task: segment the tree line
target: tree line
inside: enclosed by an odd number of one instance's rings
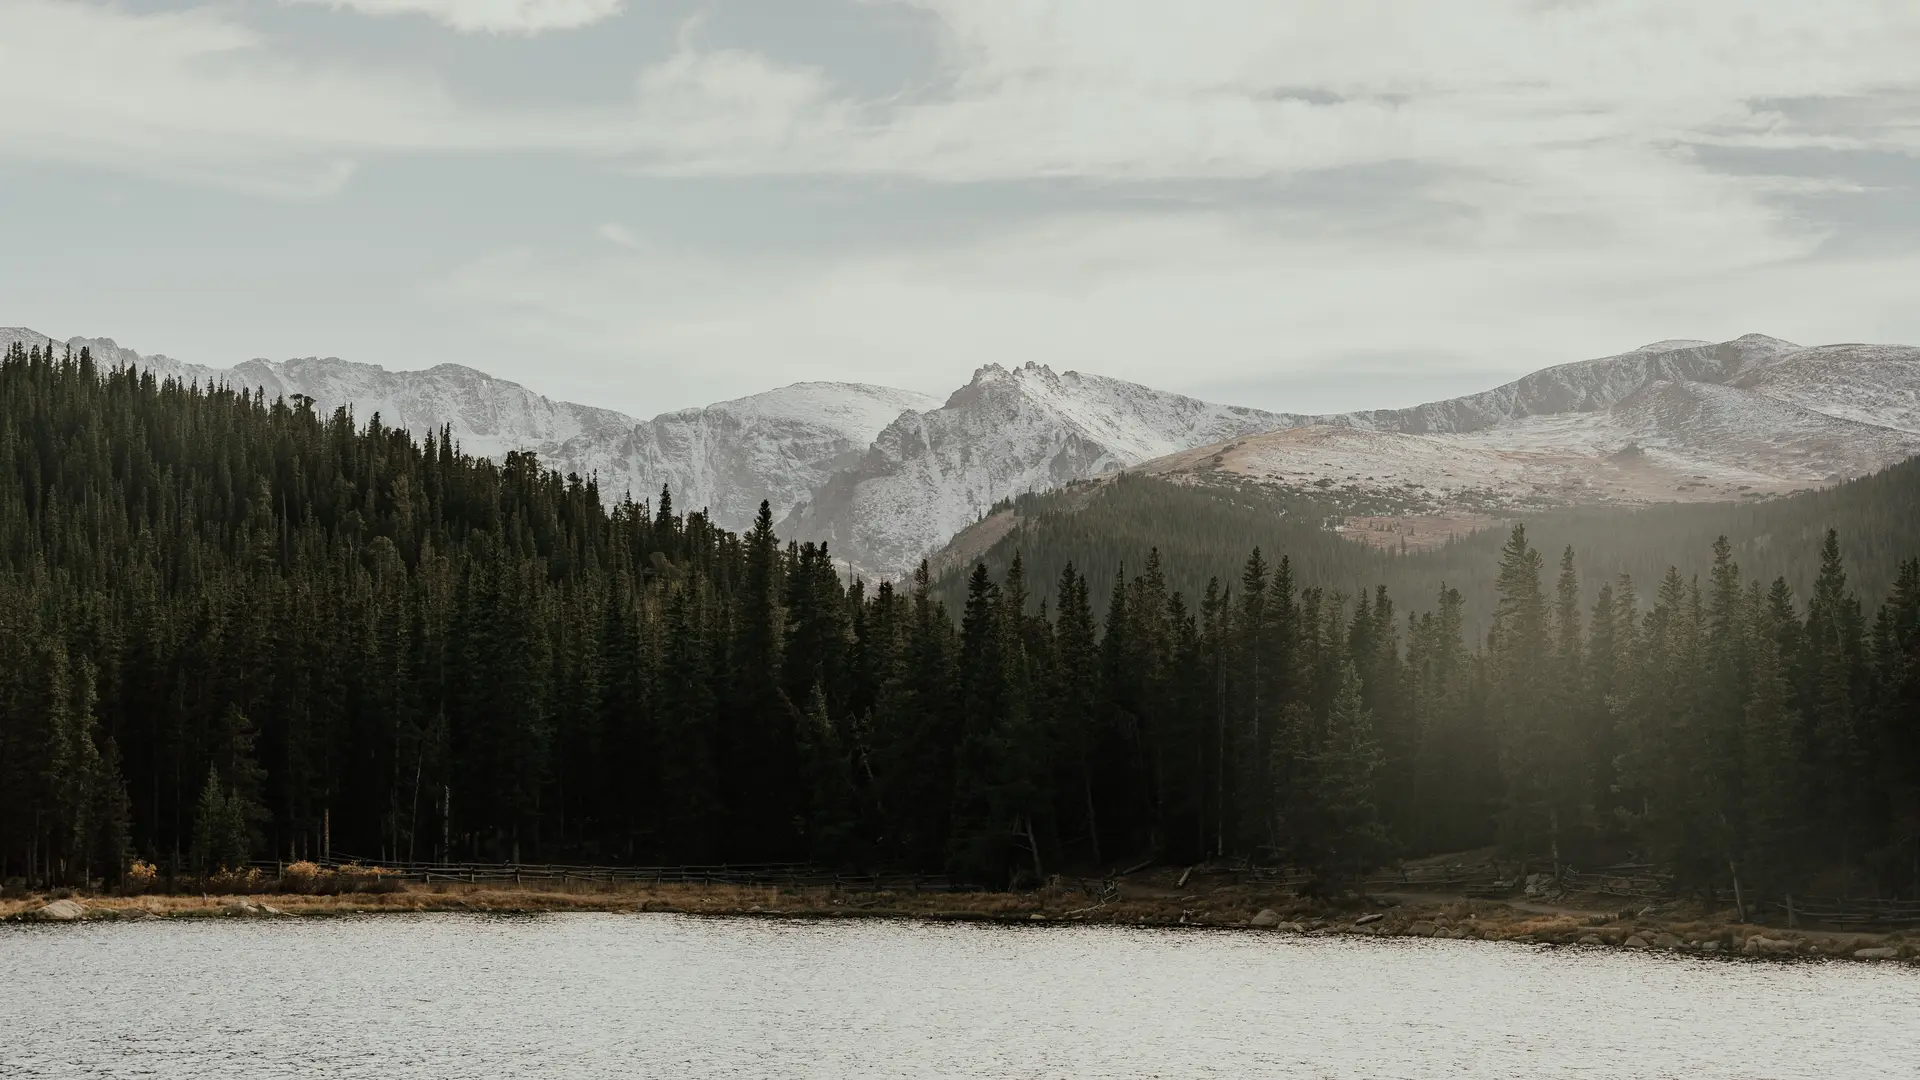
[[[1798,595],[1809,595],[1820,564],[1814,556],[1829,528],[1841,533],[1850,581],[1874,605],[1889,595],[1903,563],[1920,549],[1920,458],[1913,458],[1870,475],[1793,495],[1736,502],[1573,507],[1488,513],[1490,524],[1433,546],[1402,549],[1393,534],[1366,533],[1381,544],[1360,543],[1327,527],[1329,523],[1354,526],[1354,497],[1337,503],[1324,492],[1288,490],[1257,481],[1177,483],[1161,477],[1131,473],[1018,496],[994,508],[1015,517],[1016,525],[983,551],[966,534],[933,559],[936,595],[958,609],[974,560],[1002,576],[1017,551],[1038,596],[1050,600],[1061,569],[1070,561],[1086,576],[1105,582],[1123,565],[1139,568],[1150,548],[1159,548],[1170,586],[1196,597],[1223,567],[1237,566],[1254,546],[1290,554],[1298,584],[1356,594],[1385,583],[1394,596],[1427,599],[1442,580],[1463,592],[1466,633],[1477,642],[1492,624],[1501,547],[1512,520],[1524,520],[1533,545],[1553,554],[1574,546],[1580,566],[1584,603],[1592,605],[1600,587],[1626,573],[1645,583],[1657,582],[1672,565],[1688,577],[1710,573],[1715,538],[1725,536],[1745,573],[1768,582],[1783,576]],[[1413,515],[1398,522],[1433,543],[1434,521]],[[1390,504],[1370,512],[1397,514]]]
[[[1467,632],[1461,590],[1435,584],[1422,611],[1402,613],[1385,587],[1349,596],[1303,582],[1303,568],[1255,549],[1235,574],[1185,596],[1156,555],[1095,582],[1067,564],[1038,589],[1016,556],[1001,574],[976,564],[951,612],[924,569],[906,583],[846,581],[823,545],[780,543],[766,509],[744,535],[658,501],[604,500],[593,479],[555,474],[524,453],[498,463],[461,454],[443,431],[423,437],[248,391],[182,385],[17,346],[0,366],[0,876],[71,882],[117,876],[133,855],[186,874],[268,857],[701,863],[783,861],[932,870],[995,887],[1122,861],[1239,858],[1309,867],[1330,887],[1397,856],[1487,846],[1571,864],[1636,852],[1664,863],[1686,887],[1917,892],[1920,880],[1920,561],[1904,562],[1888,601],[1869,618],[1829,534],[1804,604],[1784,582],[1746,581],[1723,540],[1704,582],[1670,571],[1647,592],[1625,577],[1586,591],[1569,550],[1552,574],[1522,528],[1499,553],[1488,633]]]

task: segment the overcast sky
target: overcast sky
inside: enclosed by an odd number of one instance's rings
[[[981,363],[1039,361],[1238,403],[1298,411],[1402,404],[1474,389],[1530,369],[1676,337],[1920,341],[1920,5],[1908,0],[1446,0],[118,0],[0,0],[0,321],[213,364],[320,354],[408,369],[461,361],[552,395],[648,415],[804,379],[866,380],[945,394]]]

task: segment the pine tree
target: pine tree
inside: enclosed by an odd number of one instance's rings
[[[856,818],[854,788],[850,762],[830,716],[824,692],[816,684],[809,696],[806,712],[797,724],[801,762],[808,784],[807,811],[803,829],[807,858],[820,865],[844,865],[854,856]]]
[[[999,816],[1007,701],[1004,619],[1001,592],[982,563],[977,565],[970,579],[961,628],[957,678],[963,727],[956,757],[952,831],[948,863],[954,873],[964,879],[1000,884],[1007,871],[1009,835]]]
[[[733,851],[769,858],[791,857],[798,841],[791,826],[799,812],[798,770],[793,751],[793,709],[781,693],[781,645],[784,635],[784,612],[779,602],[780,556],[769,504],[763,501],[752,530],[742,539],[745,555],[744,577],[735,598],[726,708],[730,721],[722,730],[725,767],[722,778],[729,812],[728,846]]]
[[[229,818],[226,796],[216,770],[211,765],[195,808],[191,853],[193,869],[202,877],[209,876],[231,866]]]
[[[1236,654],[1232,657],[1233,672],[1228,678],[1230,699],[1238,704],[1234,736],[1230,741],[1233,755],[1242,765],[1231,778],[1239,815],[1230,845],[1236,850],[1251,851],[1278,841],[1272,830],[1277,798],[1285,800],[1285,793],[1275,794],[1272,772],[1275,718],[1283,702],[1272,701],[1275,627],[1270,608],[1268,564],[1257,546],[1249,555],[1241,574],[1239,606],[1235,623]]]
[[[1848,589],[1836,531],[1828,530],[1820,554],[1820,569],[1808,607],[1805,623],[1801,700],[1810,725],[1813,813],[1821,832],[1837,843],[1841,862],[1850,874],[1861,849],[1863,807],[1860,797],[1860,778],[1866,770],[1856,712],[1857,683],[1862,663],[1863,628],[1859,603]]]
[[[117,743],[109,736],[100,747],[100,763],[91,794],[89,852],[89,864],[98,869],[109,886],[119,884],[124,878],[131,852],[132,808]]]
[[[1785,893],[1799,876],[1799,862],[1804,842],[1804,794],[1796,733],[1800,723],[1792,708],[1791,685],[1780,652],[1774,616],[1756,583],[1746,599],[1752,625],[1749,685],[1744,704],[1742,737],[1743,859],[1749,883],[1764,889]]]
[[[1293,817],[1291,835],[1296,861],[1315,872],[1322,889],[1358,882],[1391,852],[1391,839],[1378,814],[1375,781],[1382,755],[1373,734],[1370,714],[1364,705],[1358,672],[1350,662],[1342,668],[1331,710],[1304,742],[1306,749],[1304,795],[1295,799],[1299,809]]]
[[[51,878],[83,884],[90,876],[88,857],[91,851],[93,795],[101,763],[92,736],[96,696],[93,665],[83,658],[77,666],[70,663],[65,648],[55,647],[46,651],[44,703],[48,711],[48,745],[45,783],[51,812],[48,847]]]
[[[259,845],[271,816],[264,802],[263,795],[267,773],[257,762],[255,748],[256,736],[252,724],[236,704],[230,704],[222,711],[220,728],[217,734],[215,767],[247,834],[249,849]]]
[[[1489,672],[1494,690],[1489,705],[1500,744],[1506,803],[1502,816],[1502,837],[1507,847],[1525,855],[1537,845],[1556,846],[1559,838],[1554,778],[1546,612],[1540,581],[1541,556],[1528,544],[1524,527],[1516,524],[1502,553],[1498,581],[1499,602],[1487,643]]]
[[[1086,580],[1068,563],[1057,588],[1058,614],[1054,624],[1054,656],[1048,699],[1060,745],[1060,759],[1064,766],[1060,783],[1063,816],[1078,823],[1078,833],[1084,837],[1092,864],[1102,862],[1094,788],[1099,666],[1098,646]]]

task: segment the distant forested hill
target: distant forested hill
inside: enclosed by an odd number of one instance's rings
[[[1228,585],[1251,548],[1289,556],[1297,582],[1355,595],[1383,584],[1402,606],[1425,610],[1443,582],[1463,592],[1468,630],[1484,629],[1491,614],[1491,591],[1507,524],[1464,536],[1438,549],[1402,553],[1355,542],[1326,527],[1335,510],[1305,495],[1263,489],[1182,484],[1147,476],[1127,475],[1070,489],[1021,497],[999,509],[1019,522],[990,546],[967,548],[967,534],[945,553],[935,591],[951,605],[961,594],[970,564],[977,557],[998,575],[1018,551],[1032,581],[1051,582],[1069,561],[1095,583],[1138,571],[1156,547],[1169,585],[1193,597],[1214,577]],[[1706,573],[1716,537],[1728,536],[1734,557],[1749,574],[1767,580],[1782,576],[1798,597],[1810,590],[1824,533],[1833,527],[1862,598],[1877,602],[1892,587],[1900,561],[1920,550],[1920,459],[1912,459],[1876,474],[1813,492],[1752,503],[1666,504],[1637,509],[1599,507],[1516,515],[1510,523],[1524,523],[1535,546],[1556,556],[1571,544],[1589,603],[1600,586],[1624,573],[1648,585],[1675,565],[1686,578]]]

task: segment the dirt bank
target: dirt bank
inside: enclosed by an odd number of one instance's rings
[[[1229,885],[1183,892],[1160,883],[1122,884],[1118,897],[1099,902],[1078,889],[1047,889],[1026,893],[866,893],[815,888],[664,885],[597,885],[504,887],[455,883],[405,886],[393,892],[334,895],[75,895],[61,902],[46,893],[0,900],[0,919],[15,921],[73,921],[169,918],[291,918],[401,912],[469,912],[519,914],[578,911],[630,913],[665,912],[715,916],[880,917],[1035,924],[1105,924],[1156,927],[1205,927],[1315,936],[1426,937],[1679,952],[1699,955],[1834,958],[1920,963],[1920,933],[1865,933],[1767,927],[1730,921],[1731,913],[1668,908],[1625,910],[1601,898],[1568,898],[1555,904],[1463,898],[1432,894],[1387,894],[1332,906],[1253,886]]]

